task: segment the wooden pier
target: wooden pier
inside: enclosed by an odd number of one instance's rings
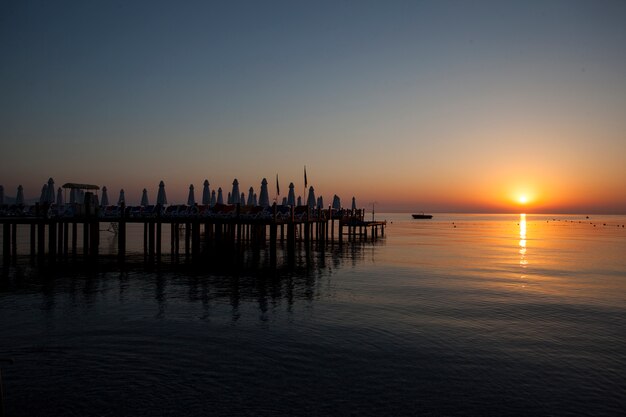
[[[218,253],[232,252],[246,248],[269,248],[270,263],[276,265],[278,247],[286,251],[288,257],[292,257],[298,247],[310,248],[313,243],[319,248],[342,244],[346,241],[374,241],[384,236],[386,221],[364,221],[364,210],[311,209],[307,206],[274,206],[266,207],[234,205],[199,206],[155,206],[141,207],[111,206],[104,208],[90,204],[91,198],[87,196],[84,204],[64,205],[60,210],[54,206],[37,204],[29,210],[22,208],[11,211],[7,206],[0,217],[2,228],[3,265],[8,265],[18,256],[17,249],[18,226],[22,231],[21,236],[25,235],[23,228],[28,228],[29,255],[40,262],[49,264],[68,259],[96,260],[101,256],[100,245],[100,234],[103,226],[108,227],[116,234],[118,262],[124,262],[127,256],[127,224],[139,224],[143,225],[143,253],[146,263],[160,263],[164,255],[169,253],[173,261],[199,262]],[[170,228],[169,252],[164,248],[163,235],[164,228]]]

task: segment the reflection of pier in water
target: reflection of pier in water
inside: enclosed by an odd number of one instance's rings
[[[180,314],[178,303],[184,301],[189,306],[200,306],[202,313],[201,318],[209,318],[213,309],[229,305],[232,320],[236,320],[253,306],[262,321],[276,308],[282,308],[289,312],[298,301],[310,303],[328,291],[332,291],[332,274],[343,267],[349,267],[364,259],[372,242],[352,242],[325,249],[313,247],[310,251],[300,247],[296,252],[296,261],[292,264],[284,262],[275,267],[269,266],[268,254],[259,256],[252,253],[244,254],[244,260],[234,264],[227,259],[204,264],[186,263],[164,263],[158,266],[146,265],[140,257],[132,258],[123,265],[102,258],[97,269],[88,263],[70,263],[43,270],[30,263],[19,263],[11,267],[11,272],[0,281],[0,291],[5,292],[27,289],[42,294],[41,310],[53,312],[60,308],[89,308],[99,302],[99,294],[113,291],[112,285],[118,284],[118,303],[131,305],[140,299],[154,305],[157,317],[164,318],[175,311],[168,306],[176,302],[176,315]],[[379,240],[376,245],[385,243]]]

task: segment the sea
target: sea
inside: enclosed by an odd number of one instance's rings
[[[267,267],[266,253],[250,254],[238,265],[218,261],[194,267],[166,259],[157,267],[143,263],[141,230],[129,228],[129,262],[123,266],[104,257],[98,264],[71,262],[40,266],[28,258],[27,238],[19,242],[17,262],[3,268],[0,283],[0,360],[5,416],[622,416],[626,407],[626,216],[597,215],[529,214],[488,215],[435,213],[432,220],[413,220],[408,213],[376,213],[376,220],[387,220],[384,237],[374,242],[357,241],[299,250],[294,263]],[[101,232],[101,252],[116,252],[114,231]]]

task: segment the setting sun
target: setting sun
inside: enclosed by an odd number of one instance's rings
[[[519,203],[524,204],[526,204],[528,201],[528,199],[526,195],[523,195],[518,198]]]

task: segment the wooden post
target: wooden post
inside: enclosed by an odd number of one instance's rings
[[[58,234],[57,232],[57,252],[60,257],[63,253],[63,244],[65,236],[64,235],[64,228],[63,230],[64,223],[65,222],[61,221],[57,223]]]
[[[145,221],[143,224],[143,246],[144,256],[146,256],[148,252],[148,221]]]
[[[294,256],[295,250],[295,228],[296,226],[294,222],[295,221],[294,216],[294,209],[293,205],[290,209],[290,216],[289,221],[287,225],[287,239],[288,253],[290,258]]]
[[[66,256],[68,255],[69,232],[69,224],[67,221],[63,223],[63,237],[64,235],[63,244],[63,255]]]
[[[99,230],[99,222],[97,217],[90,222],[90,255],[94,258],[98,256],[99,252],[99,241],[100,237]]]
[[[78,226],[76,222],[73,222],[72,225],[72,254],[75,256],[77,252],[77,236],[78,232],[77,230]]]
[[[125,210],[122,210],[118,224],[118,258],[120,262],[125,262],[126,242],[126,227]],[[125,204],[122,202],[122,209],[125,209]]]
[[[32,222],[30,225],[30,256],[35,256],[36,250],[35,251],[36,245],[36,225]]]
[[[8,223],[3,223],[3,257],[4,265],[9,265],[11,256],[11,225]]]
[[[38,228],[37,245],[38,257],[40,261],[44,259],[45,253],[45,221],[44,219],[40,219],[38,223]]]
[[[175,231],[175,223],[172,222],[170,225],[170,230],[171,237],[170,235],[171,251],[171,255],[174,255],[175,253],[175,236],[176,238]]]
[[[189,249],[191,238],[191,226],[188,221],[186,224],[185,222],[185,259],[189,260]]]
[[[174,249],[175,253],[176,260],[178,260],[179,255],[180,251],[180,225],[179,223],[175,223],[175,251]]]
[[[11,238],[11,246],[12,256],[15,257],[17,256],[17,223],[13,223],[12,225]]]
[[[200,224],[197,220],[192,223],[192,261],[197,261],[200,251]]]
[[[153,222],[152,220],[148,222],[148,254],[150,258],[150,260],[153,260],[155,253],[155,227],[154,220]]]
[[[83,225],[83,255],[87,257],[90,253],[90,225],[89,220],[91,217],[91,199],[92,193],[86,191],[84,200],[85,214],[85,219]]]
[[[57,238],[56,233],[57,235],[57,226],[55,221],[51,220],[48,226],[48,236],[49,240],[48,244],[50,261],[52,262],[56,259]]]
[[[157,262],[158,264],[161,260],[162,248],[161,249],[162,243],[162,222],[159,215],[157,215],[156,226],[156,252]]]

